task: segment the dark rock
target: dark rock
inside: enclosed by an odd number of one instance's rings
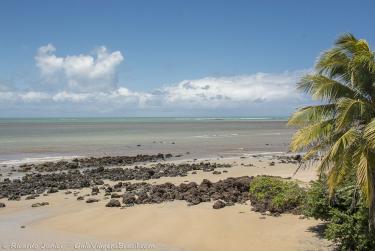
[[[106,207],[121,207],[121,205],[120,201],[115,199],[111,199],[106,205]]]
[[[100,201],[99,200],[94,198],[90,198],[86,200],[86,203],[92,203]]]
[[[26,197],[25,196],[25,200],[29,200],[34,199],[38,196],[40,195],[30,195]]]
[[[48,193],[55,193],[59,191],[58,188],[54,187],[52,187],[48,189],[47,192]]]
[[[49,205],[49,202],[41,202],[39,203],[35,203],[30,206],[32,207],[39,207]]]
[[[219,164],[203,162],[201,163],[185,164],[181,164],[159,163],[152,167],[147,167],[139,166],[135,168],[105,168],[101,166],[93,169],[88,168],[81,171],[74,169],[66,172],[42,174],[38,173],[31,173],[27,174],[20,179],[11,180],[7,178],[0,182],[0,198],[8,198],[8,200],[20,200],[22,196],[40,194],[46,195],[50,193],[55,193],[61,190],[70,189],[75,190],[94,186],[93,191],[94,195],[101,189],[97,189],[98,183],[104,184],[103,179],[119,182],[113,186],[105,186],[105,196],[110,196],[112,192],[121,192],[125,188],[128,192],[132,187],[124,181],[137,180],[141,180],[156,179],[162,177],[181,177],[186,176],[190,172],[194,173],[198,170],[209,172],[218,168],[227,168],[231,166]],[[180,191],[167,191],[167,193],[159,195],[155,194],[152,198],[148,196],[147,192],[140,195],[136,202],[139,203],[149,203],[150,201],[159,202],[165,200],[164,195],[170,200],[173,197],[183,197],[181,194],[177,195]],[[197,187],[197,183],[189,183],[175,189],[182,190],[181,193],[185,192],[193,187]],[[116,160],[109,157],[106,163],[111,163]],[[157,158],[164,158],[168,157],[161,154],[157,154]],[[86,163],[94,163],[95,158],[91,159]],[[144,160],[144,156],[134,160]],[[86,167],[80,161],[80,167]],[[192,203],[198,203],[196,202],[191,199]],[[204,201],[207,198],[200,198]],[[47,190],[47,194],[43,193]],[[76,192],[75,196],[79,195]]]
[[[98,187],[96,186],[94,187],[92,187],[92,194],[95,193],[93,194],[98,194],[100,192]]]
[[[120,198],[123,196],[116,193],[112,193],[111,196],[111,198]]]
[[[13,200],[17,201],[21,200],[21,196],[16,194],[13,194],[9,196],[8,199],[9,200]]]
[[[6,207],[5,203],[1,203],[0,201],[0,208],[2,208]]]
[[[225,207],[226,205],[226,203],[220,200],[216,201],[213,205],[213,208],[216,209],[220,209]]]
[[[75,170],[79,168],[87,168],[107,166],[120,166],[129,165],[133,164],[137,162],[149,162],[167,158],[172,157],[171,154],[162,155],[164,154],[157,154],[155,155],[147,155],[125,156],[110,156],[98,157],[80,158],[76,158],[70,161],[66,160],[62,160],[55,162],[46,162],[38,164],[24,164],[20,165],[20,171],[26,172],[34,169],[35,170],[41,172],[52,172],[66,170]],[[141,146],[140,144],[136,146]]]

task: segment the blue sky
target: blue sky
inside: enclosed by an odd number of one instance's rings
[[[344,32],[351,32],[360,38],[366,38],[370,44],[375,44],[374,21],[373,14],[375,3],[371,1],[271,1],[71,1],[4,1],[0,1],[0,29],[2,33],[0,40],[0,95],[1,101],[0,116],[211,116],[246,115],[250,116],[287,115],[297,107],[307,102],[306,98],[295,93],[292,89],[299,76],[312,68],[314,62],[321,51],[329,48],[337,36]],[[82,71],[81,60],[87,60],[87,67]],[[97,58],[100,54],[106,59],[102,65]]]

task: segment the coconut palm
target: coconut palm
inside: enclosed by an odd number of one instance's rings
[[[369,208],[370,223],[375,224],[375,84],[375,57],[368,44],[365,40],[356,38],[351,34],[344,34],[337,39],[333,48],[325,52],[319,57],[315,67],[315,73],[304,76],[298,84],[298,88],[304,92],[311,95],[313,99],[320,100],[321,104],[301,108],[290,117],[288,125],[297,126],[299,130],[294,135],[291,144],[291,151],[307,151],[303,159],[308,160],[319,154],[320,158],[318,169],[321,174],[326,174],[328,179],[328,186],[332,196],[335,190],[352,172],[356,173],[357,186],[360,190]]]

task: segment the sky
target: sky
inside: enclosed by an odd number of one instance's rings
[[[337,36],[349,31],[359,38],[365,38],[371,45],[375,44],[374,1],[287,1],[251,1],[165,0],[145,1],[141,0],[127,1],[66,0],[62,1],[14,0],[1,0],[0,6],[0,117],[145,116],[287,116],[298,107],[311,103],[309,97],[297,92],[295,86],[301,76],[313,70],[314,63],[321,52],[331,47]]]

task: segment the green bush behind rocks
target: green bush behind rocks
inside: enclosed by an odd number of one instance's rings
[[[335,190],[334,194],[330,198],[326,178],[322,176],[319,180],[311,182],[307,188],[300,187],[296,181],[289,180],[278,177],[264,176],[258,176],[253,179],[250,185],[250,200],[254,211],[260,212],[264,212],[268,211],[275,215],[282,213],[298,213],[303,214],[308,217],[323,220],[326,226],[322,234],[326,239],[330,240],[334,243],[337,250],[350,251],[366,251],[375,250],[375,231],[369,227],[368,216],[369,212],[362,200],[360,192],[356,188],[355,178],[346,180]]]
[[[290,181],[277,177],[259,176],[254,178],[250,185],[250,200],[254,210],[258,212],[264,212],[269,211],[276,214],[280,213],[289,212],[296,213],[299,211],[306,193],[304,189],[299,186],[296,181]]]

